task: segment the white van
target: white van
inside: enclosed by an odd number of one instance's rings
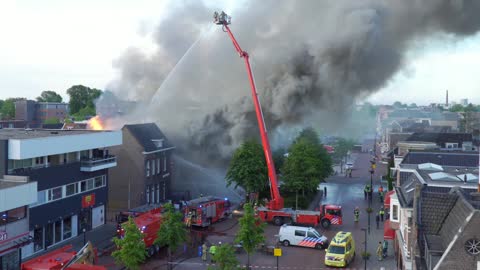
[[[327,237],[323,236],[313,228],[309,227],[293,226],[285,224],[280,227],[278,238],[280,242],[285,246],[293,245],[313,248],[320,249],[328,247],[328,241]]]

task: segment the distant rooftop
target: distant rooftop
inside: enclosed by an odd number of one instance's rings
[[[83,130],[68,130],[46,129],[0,129],[0,140],[15,139],[30,139],[52,137],[56,137],[74,135],[78,135],[91,133],[106,132],[111,132],[109,131],[105,131]]]
[[[402,162],[404,164],[413,164],[432,163],[443,166],[452,166],[469,167],[473,167],[478,166],[479,162],[479,156],[477,152],[451,151],[433,151],[411,151],[407,154],[405,156]]]

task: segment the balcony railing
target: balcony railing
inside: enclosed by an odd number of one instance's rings
[[[87,171],[89,172],[98,170],[112,167],[116,166],[116,157],[111,155],[107,155],[109,156],[98,157],[94,157],[89,159],[85,159],[81,161],[81,170],[83,171]]]

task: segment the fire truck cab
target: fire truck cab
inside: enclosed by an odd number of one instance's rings
[[[131,209],[127,211],[123,211],[119,212],[116,216],[117,228],[117,236],[120,237],[121,229],[121,224],[122,224],[127,221],[128,221],[129,216],[130,217],[134,218],[139,216],[144,213],[150,212],[151,213],[161,213],[163,210],[163,205],[161,204],[147,204],[149,205],[144,205],[134,208]]]
[[[145,244],[148,256],[151,257],[160,250],[160,246],[154,243],[157,237],[158,232],[160,227],[162,217],[160,212],[148,212],[134,217],[134,221],[137,227],[141,232],[144,236],[143,240]],[[123,227],[120,231],[120,237],[124,237],[124,232]]]
[[[206,227],[214,223],[224,219],[228,217],[232,214],[231,204],[228,198],[220,198],[212,196],[207,196],[188,201],[185,208],[185,223],[188,225],[202,227]]]

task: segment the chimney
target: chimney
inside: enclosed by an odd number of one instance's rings
[[[447,109],[449,105],[448,94],[448,90],[446,90],[446,105]]]

